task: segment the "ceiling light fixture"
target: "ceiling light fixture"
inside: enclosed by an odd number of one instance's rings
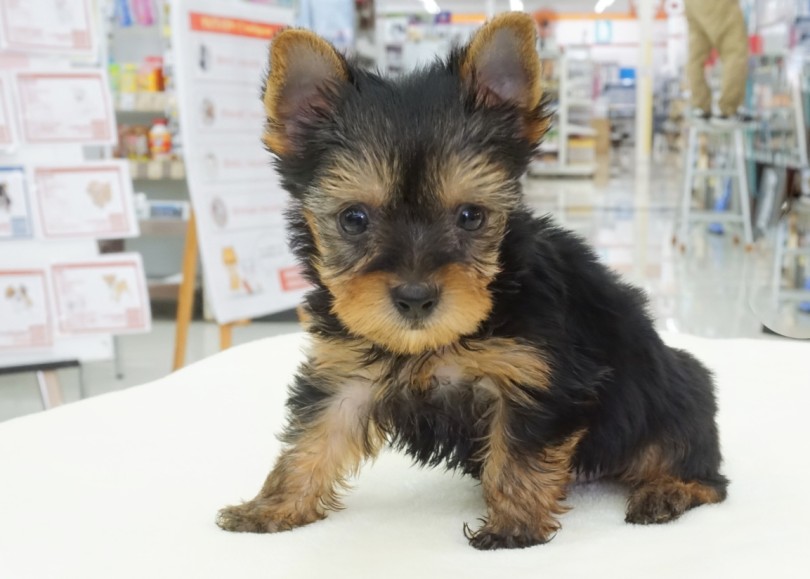
[[[437,14],[441,12],[441,10],[439,6],[435,0],[422,0],[422,3],[426,11],[431,14]]]
[[[614,4],[615,0],[597,0],[594,10],[597,13],[603,13],[606,9]]]
[[[524,9],[524,5],[522,0],[510,0],[510,10],[515,11],[523,11]]]

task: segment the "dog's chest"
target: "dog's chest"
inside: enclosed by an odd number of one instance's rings
[[[476,475],[484,452],[482,446],[488,436],[492,417],[499,404],[525,394],[524,388],[546,387],[548,368],[540,352],[534,348],[505,339],[491,339],[459,347],[450,347],[425,355],[402,361],[392,369],[386,387],[389,391],[380,417],[391,433],[393,444],[409,453],[419,462],[427,464],[445,463]]]
[[[395,379],[400,398],[411,400],[413,404],[426,404],[437,408],[448,407],[469,406],[471,411],[476,402],[480,405],[492,402],[496,395],[496,387],[484,368],[480,368],[469,359],[455,352],[441,352],[414,361],[404,366]]]
[[[463,366],[444,362],[434,366],[428,371],[412,372],[408,369],[404,369],[393,389],[392,395],[382,407],[380,419],[390,434],[393,446],[405,451],[419,463],[431,465],[445,464],[476,476],[480,469],[481,446],[488,430],[488,408],[493,404],[493,398],[482,384],[486,379],[469,375]]]
[[[387,433],[393,445],[409,453],[420,463],[435,465],[442,463],[476,475],[486,450],[482,448],[489,436],[492,419],[505,404],[526,405],[533,391],[547,389],[550,378],[550,371],[543,351],[536,346],[510,338],[494,337],[489,339],[469,340],[415,356],[373,353],[366,342],[359,340],[342,343],[321,339],[314,339],[308,362],[309,369],[337,383],[339,407],[344,416],[353,409],[361,416],[369,416]]]
[[[496,400],[513,397],[521,386],[530,389],[548,387],[549,370],[542,353],[536,348],[504,338],[492,338],[475,342],[462,347],[457,345],[405,360],[389,375],[395,387],[407,395],[452,403],[458,398],[472,397],[484,400]]]

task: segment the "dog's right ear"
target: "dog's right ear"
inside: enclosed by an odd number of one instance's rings
[[[272,41],[270,49],[269,72],[264,90],[263,99],[267,120],[263,141],[270,151],[281,157],[303,152],[306,132],[323,120],[332,112],[342,86],[349,81],[349,70],[345,60],[329,43],[310,31],[299,29],[286,29],[277,34]]]

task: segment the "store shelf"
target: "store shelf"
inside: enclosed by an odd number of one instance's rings
[[[528,175],[537,177],[542,176],[558,176],[587,177],[592,176],[596,170],[595,164],[587,163],[571,163],[567,164],[553,163],[548,163],[540,161],[535,161],[530,164],[528,171]]]
[[[693,173],[694,177],[733,177],[737,176],[738,172],[737,168],[711,168],[707,169],[695,169]]]
[[[780,167],[797,169],[802,168],[802,164],[798,156],[789,152],[756,150],[747,154],[747,159],[755,161],[764,164]]]
[[[567,101],[570,107],[589,107],[593,106],[593,100],[586,98],[581,98],[569,97]]]
[[[557,102],[554,106],[553,136],[540,147],[538,155],[531,164],[527,172],[529,176],[589,177],[595,173],[596,142],[592,138],[597,136],[597,131],[589,125],[591,121],[593,106],[593,100],[584,96],[590,93],[594,84],[593,64],[588,58],[574,58],[558,53],[545,54],[541,51],[540,56],[551,63],[547,68],[556,75],[551,81],[557,84]]]
[[[164,160],[142,161],[130,160],[130,171],[133,180],[181,180],[185,179],[185,170],[184,163],[179,160]]]
[[[596,130],[591,127],[586,126],[582,125],[574,124],[569,123],[566,127],[566,130],[569,135],[596,137]]]
[[[146,219],[139,221],[139,227],[142,235],[161,236],[181,236],[185,235],[187,228],[187,221],[180,219]]]
[[[801,247],[797,248],[788,248],[783,250],[783,256],[810,256],[810,247]]]
[[[178,273],[173,275],[160,278],[149,278],[147,282],[150,299],[158,301],[170,301],[177,300],[179,287],[182,280],[182,274]]]
[[[810,290],[805,290],[797,289],[791,290],[779,289],[779,299],[786,301],[803,301],[807,300],[810,301]]]
[[[114,96],[116,111],[126,113],[144,113],[163,114],[170,105],[170,97],[168,93],[162,92],[138,92],[136,93],[119,93]]]
[[[690,221],[697,222],[717,222],[740,223],[743,221],[743,217],[738,214],[731,214],[721,211],[703,211],[691,210],[689,216]]]

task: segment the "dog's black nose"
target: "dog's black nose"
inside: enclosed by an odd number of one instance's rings
[[[423,283],[408,283],[397,286],[391,290],[392,299],[398,311],[405,317],[412,320],[420,320],[429,316],[435,308],[438,301],[438,292],[437,288],[429,284]]]

